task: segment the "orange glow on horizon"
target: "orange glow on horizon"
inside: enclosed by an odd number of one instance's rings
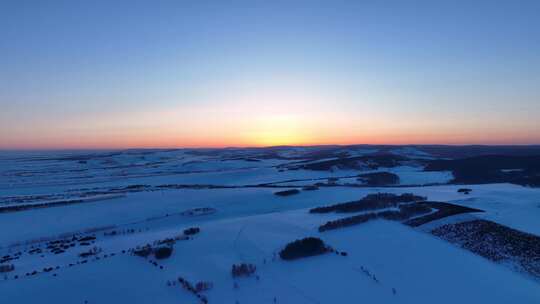
[[[59,142],[35,142],[31,144],[14,144],[10,147],[2,147],[2,149],[41,150],[69,149],[124,149],[141,148],[145,149],[158,148],[214,148],[239,147],[299,146],[328,145],[353,145],[360,144],[383,145],[531,145],[540,142],[526,136],[510,136],[495,138],[486,141],[484,136],[449,136],[443,137],[432,135],[399,135],[373,136],[366,135],[362,136],[328,137],[312,137],[308,135],[295,133],[287,134],[271,132],[267,133],[260,132],[252,134],[246,138],[221,138],[177,139],[166,136],[146,138],[86,139],[82,138],[78,141],[66,140]]]
[[[253,109],[248,99],[240,102],[220,106],[207,105],[190,108],[167,109],[124,113],[110,113],[82,118],[67,118],[59,124],[36,123],[30,130],[20,123],[0,138],[0,149],[118,149],[141,148],[200,148],[290,146],[371,144],[376,145],[434,144],[449,145],[490,144],[495,145],[540,144],[540,135],[529,132],[530,126],[498,125],[494,128],[487,128],[471,120],[457,126],[455,121],[428,119],[420,116],[404,119],[400,116],[384,115],[366,110],[361,114],[349,113],[320,105],[315,108],[310,98],[292,94],[289,96],[270,96],[278,101],[267,100],[261,108]],[[293,103],[298,98],[302,101]]]

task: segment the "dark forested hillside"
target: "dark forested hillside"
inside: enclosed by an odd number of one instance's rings
[[[509,182],[523,185],[536,186],[540,186],[540,155],[530,156],[515,156],[494,155],[482,156],[451,160],[433,160],[428,162],[425,171],[452,171],[454,175],[454,182],[459,183],[480,183]]]

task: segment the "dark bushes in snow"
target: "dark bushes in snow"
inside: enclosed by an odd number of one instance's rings
[[[15,268],[16,267],[12,264],[8,264],[4,265],[0,265],[0,273],[9,272],[13,271]]]
[[[154,254],[156,259],[165,259],[171,256],[173,249],[172,247],[159,247],[154,250]]]
[[[323,254],[332,250],[320,239],[313,237],[309,237],[294,241],[286,245],[286,247],[278,253],[282,259],[287,260],[292,260],[300,258]]]
[[[102,251],[101,248],[97,247],[94,247],[88,251],[80,253],[79,256],[83,258],[90,257],[88,256],[93,256],[98,254]]]
[[[178,281],[184,289],[193,294],[199,299],[200,303],[204,304],[208,304],[208,300],[201,292],[211,289],[214,285],[210,282],[199,282],[195,284],[195,286],[190,282],[187,280],[179,276]],[[176,284],[173,282],[168,281],[168,285],[170,286]]]
[[[367,185],[374,186],[382,186],[399,184],[400,180],[398,175],[388,172],[376,172],[372,173],[362,174],[358,176],[358,180],[366,182]]]
[[[200,232],[200,228],[196,227],[190,227],[192,228],[185,229],[184,232],[185,235],[192,235],[196,234]]]
[[[170,245],[172,246],[176,241],[175,239],[171,238],[166,238],[166,239],[155,241],[154,244],[161,245]]]
[[[145,258],[152,254],[154,255],[156,259],[165,259],[171,256],[173,249],[172,245],[166,246],[157,247],[153,247],[148,244],[149,245],[143,246],[145,247],[135,249],[132,251],[134,255],[140,256]]]
[[[195,284],[195,289],[197,292],[201,292],[209,290],[213,288],[213,284],[210,282],[204,281],[200,281]]]
[[[141,257],[145,257],[145,258],[149,256],[152,252],[153,251],[151,246],[144,246],[144,247],[137,249],[134,250],[133,253],[134,254]]]
[[[461,188],[456,191],[459,193],[469,194],[472,190],[473,189],[465,188]]]
[[[300,193],[300,191],[296,189],[290,189],[292,190],[287,190],[275,192],[274,194],[280,196],[288,196]]]
[[[87,237],[83,237],[78,240],[80,242],[86,242],[95,240],[97,238],[94,236],[85,236]]]
[[[233,264],[232,266],[231,273],[233,277],[248,276],[252,275],[256,270],[256,266],[252,264],[249,264],[243,263],[241,264]]]

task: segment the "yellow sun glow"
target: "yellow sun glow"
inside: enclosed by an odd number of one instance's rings
[[[313,141],[309,131],[302,127],[302,119],[294,115],[273,115],[258,118],[254,120],[250,130],[246,134],[246,140],[260,146],[290,145],[294,144],[298,145],[307,144]]]

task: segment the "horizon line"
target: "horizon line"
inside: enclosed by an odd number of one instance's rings
[[[213,149],[217,150],[236,149],[269,149],[273,148],[318,147],[340,147],[363,146],[370,146],[405,147],[409,146],[428,147],[540,147],[540,143],[526,144],[442,144],[418,144],[414,143],[406,144],[377,144],[359,143],[357,144],[335,144],[287,145],[255,146],[181,146],[131,147],[86,147],[44,148],[0,148],[0,152],[13,152],[22,151],[26,152],[35,151],[115,151],[138,150],[196,150]]]

